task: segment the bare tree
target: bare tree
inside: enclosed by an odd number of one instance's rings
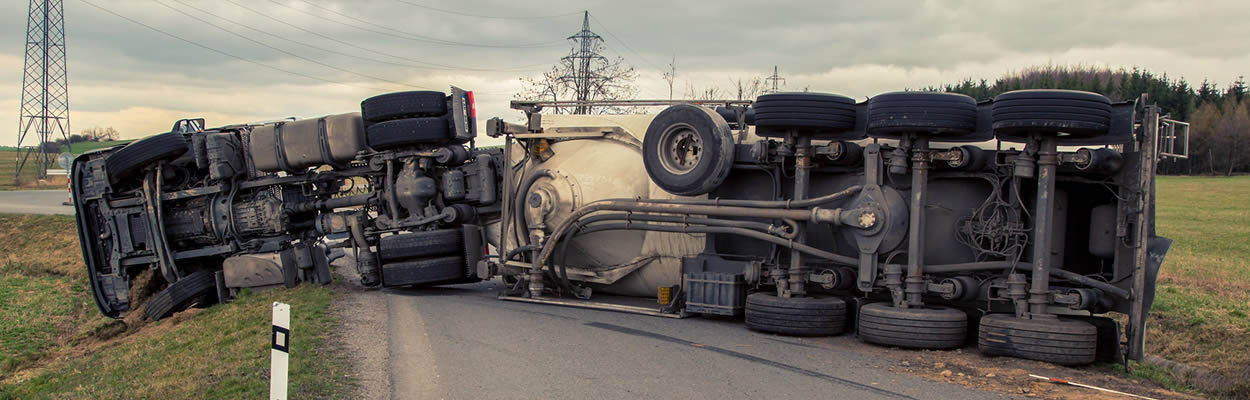
[[[108,141],[117,140],[120,136],[118,131],[111,127],[106,127],[102,128],[97,126],[98,127],[92,127],[82,130],[80,133],[83,140],[92,141]]]
[[[1231,176],[1235,169],[1239,167],[1242,162],[1239,158],[1250,142],[1250,103],[1242,102],[1228,106],[1216,130],[1217,137],[1221,143],[1221,147],[1227,150],[1227,168],[1225,172],[1225,176]]]
[[[745,80],[740,77],[735,79],[731,78],[730,81],[737,95],[737,100],[755,99],[755,98],[764,93],[765,86],[762,78],[756,77]]]
[[[1216,131],[1222,116],[1220,108],[1213,102],[1208,102],[1201,105],[1190,117],[1191,127],[1190,136],[1191,164],[1198,164],[1200,170],[1205,169],[1208,174],[1215,174],[1215,148],[1218,147],[1219,137]]]
[[[699,88],[687,81],[686,86],[685,98],[692,100],[719,100],[722,96],[722,90],[717,87],[711,86],[703,88]]]
[[[676,75],[675,58],[675,54],[668,66],[670,69],[663,74],[663,79],[667,82],[669,89],[669,100],[673,100],[674,87],[674,83]]]
[[[625,63],[622,57],[610,59],[602,55],[606,49],[601,37],[589,30],[589,17],[588,12],[584,18],[582,30],[568,39],[573,42],[569,55],[563,57],[551,70],[536,78],[522,78],[523,90],[514,97],[521,100],[582,101],[605,101],[631,99],[637,94],[635,83],[638,75],[634,68]],[[627,113],[628,108],[614,107],[578,106],[570,109],[557,109],[552,111],[557,113],[568,112],[575,114]]]

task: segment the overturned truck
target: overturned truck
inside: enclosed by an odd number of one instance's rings
[[[984,103],[956,93],[888,92],[861,102],[828,93],[773,93],[751,101],[512,102],[526,117],[521,123],[487,120],[486,135],[504,140],[503,148],[478,148],[473,93],[454,88],[448,93],[426,91],[385,94],[364,100],[359,113],[199,130],[203,121],[175,124],[175,130],[118,147],[83,154],[73,163],[72,188],[82,246],[96,302],[103,314],[116,318],[131,311],[130,285],[146,269],[169,283],[142,310],[154,319],[188,307],[229,300],[242,288],[331,282],[331,261],[348,251],[364,286],[401,287],[457,284],[499,277],[504,283],[500,299],[581,306],[681,317],[700,314],[742,316],[751,330],[787,335],[836,335],[852,328],[863,341],[906,348],[951,349],[975,340],[983,353],[1069,364],[1142,357],[1146,322],[1158,270],[1171,241],[1154,235],[1154,170],[1160,157],[1184,157],[1185,123],[1170,120],[1145,99],[1117,103],[1095,93],[1055,90],[1014,90]],[[544,115],[545,109],[666,106],[654,115]],[[654,297],[660,305],[648,307],[609,301],[619,296]],[[1109,312],[1128,316],[1125,332]]]

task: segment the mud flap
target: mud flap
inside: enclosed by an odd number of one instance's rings
[[[1146,248],[1147,256],[1145,270],[1144,285],[1141,289],[1140,297],[1142,304],[1141,309],[1142,315],[1136,318],[1130,315],[1131,326],[1128,327],[1128,358],[1139,361],[1144,357],[1144,351],[1146,336],[1146,318],[1152,306],[1155,294],[1158,274],[1166,254],[1173,242],[1171,239],[1163,237],[1152,237],[1147,240]]]
[[[1155,295],[1157,278],[1162,265],[1163,261],[1173,242],[1173,239],[1162,237],[1151,237],[1147,243],[1147,247],[1146,280],[1142,295],[1143,297],[1143,310],[1148,313],[1151,308]]]

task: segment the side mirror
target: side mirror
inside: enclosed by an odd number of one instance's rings
[[[170,132],[191,133],[202,131],[205,125],[205,118],[196,118],[194,119],[183,119],[176,121]]]

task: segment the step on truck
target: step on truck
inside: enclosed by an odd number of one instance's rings
[[[489,118],[482,130],[504,146],[480,147],[473,93],[453,87],[449,93],[430,91],[389,93],[365,99],[357,112],[307,119],[205,128],[202,121],[120,146],[82,154],[74,162],[71,179],[80,237],[94,298],[102,314],[116,318],[135,311],[157,320],[185,308],[229,301],[242,289],[331,282],[331,263],[356,270],[362,286],[419,287],[501,279],[501,300],[577,306],[676,317],[707,315],[741,317],[748,329],[778,335],[823,336],[853,332],[865,342],[902,348],[953,349],[975,342],[982,353],[1075,365],[1105,360],[1141,359],[1157,274],[1171,241],[1154,235],[1154,168],[1162,157],[1184,157],[1188,124],[1171,120],[1145,98],[1116,103],[1097,93],[1057,90],[1018,90],[981,102],[956,93],[890,92],[861,101],[823,93],[771,93],[750,101],[512,102],[523,118]],[[165,283],[140,311],[129,296],[136,277],[145,270]],[[601,107],[659,112],[630,115],[572,115],[559,112]]]

